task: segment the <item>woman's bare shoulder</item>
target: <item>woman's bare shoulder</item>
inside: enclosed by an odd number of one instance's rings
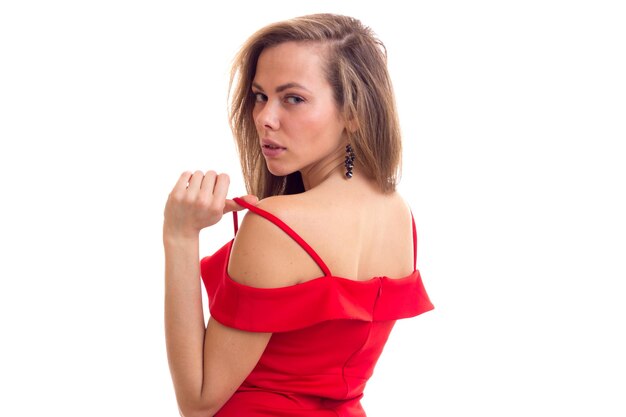
[[[297,216],[304,211],[308,211],[314,208],[321,200],[318,195],[315,194],[311,191],[302,193],[290,195],[279,195],[265,198],[259,202],[258,207],[269,212],[276,215]]]
[[[319,269],[309,256],[285,231],[269,220],[249,210],[244,217],[232,247],[228,270],[229,276],[234,280],[244,285],[261,288],[275,288],[293,285],[304,280],[310,279],[311,275],[319,274]],[[298,213],[308,205],[296,196],[274,196],[260,200],[256,207],[273,215],[287,224],[299,217]]]

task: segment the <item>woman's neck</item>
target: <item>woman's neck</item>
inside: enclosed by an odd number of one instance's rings
[[[355,164],[353,171],[354,175],[351,179],[345,177],[346,170],[342,159],[331,169],[325,170],[324,175],[314,176],[307,175],[301,170],[305,192],[315,189],[317,191],[328,191],[335,195],[351,195],[356,198],[361,194],[369,192],[377,192],[378,188],[374,180],[366,176],[359,164]]]

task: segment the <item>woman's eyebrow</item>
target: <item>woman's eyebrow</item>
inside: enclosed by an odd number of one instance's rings
[[[311,92],[307,88],[300,84],[295,82],[288,82],[290,83],[283,84],[277,87],[275,90],[276,93],[279,93],[287,89],[292,88],[297,88],[302,89],[308,92]],[[253,81],[252,86],[260,90],[260,91],[264,91],[264,90],[258,83],[254,82]]]

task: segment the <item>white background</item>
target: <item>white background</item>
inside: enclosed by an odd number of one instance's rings
[[[413,209],[419,230],[419,265],[436,311],[398,323],[363,399],[369,416],[625,416],[626,386],[624,285],[626,244],[624,142],[626,138],[626,16],[619,1],[468,1],[368,2],[358,1],[175,2],[126,0],[122,1],[5,1],[0,4],[0,381],[0,416],[176,416],[177,412],[166,360],[163,330],[163,259],[161,241],[162,211],[167,194],[182,170],[215,169],[232,175],[231,197],[245,194],[226,116],[227,74],[231,58],[248,35],[268,22],[321,10],[353,15],[372,27],[387,45],[405,139],[403,179],[400,188]],[[203,254],[209,254],[232,236],[229,220],[203,233]]]

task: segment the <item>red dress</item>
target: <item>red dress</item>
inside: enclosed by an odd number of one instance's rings
[[[272,336],[258,363],[242,384],[216,415],[220,417],[321,417],[326,416],[365,417],[360,401],[365,385],[371,375],[396,320],[416,316],[433,308],[422,283],[419,271],[415,268],[416,230],[413,222],[414,258],[414,272],[404,278],[374,277],[363,282],[334,276],[320,257],[304,240],[278,218],[239,199],[234,199],[238,204],[276,224],[298,243],[317,263],[325,275],[300,284],[277,288],[255,288],[238,283],[229,277],[227,269],[233,239],[214,254],[201,260],[201,274],[208,296],[211,317],[224,325],[246,331],[273,332]],[[235,215],[235,234],[238,227]]]

